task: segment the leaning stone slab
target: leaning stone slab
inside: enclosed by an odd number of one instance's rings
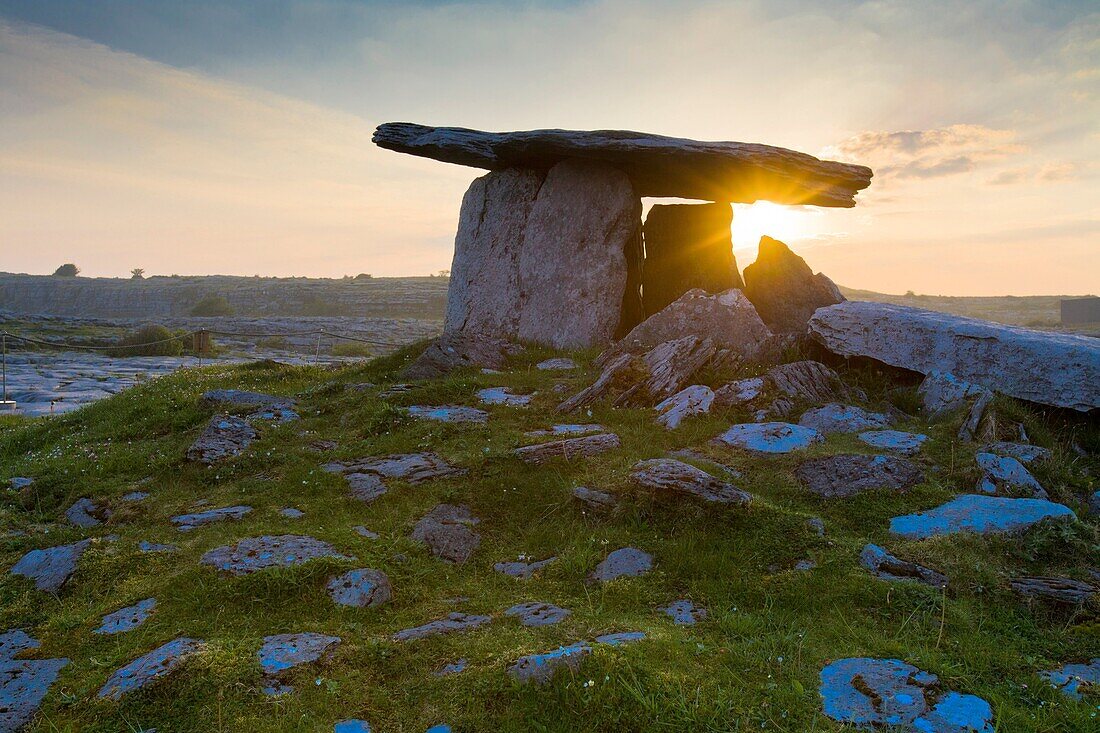
[[[528,579],[558,559],[555,555],[551,557],[540,561],[527,562],[521,559],[516,561],[496,563],[493,569],[507,576],[524,579]]]
[[[245,420],[237,417],[225,415],[215,415],[196,441],[187,450],[187,459],[208,464],[238,455],[246,449],[258,436],[257,431]]]
[[[918,453],[923,445],[928,439],[927,435],[894,430],[873,430],[860,433],[858,436],[861,441],[873,447],[907,455],[913,455]]]
[[[505,387],[494,387],[480,390],[476,393],[480,401],[485,404],[512,406],[520,407],[528,405],[532,399],[532,395],[513,394],[509,388]]]
[[[1092,659],[1089,663],[1075,663],[1067,664],[1056,670],[1041,672],[1040,676],[1047,680],[1053,686],[1071,699],[1078,700],[1082,699],[1082,690],[1087,688],[1100,687],[1100,657]]]
[[[126,632],[143,625],[156,607],[156,598],[148,598],[128,607],[104,616],[101,626],[93,631],[97,634],[110,635]]]
[[[1048,494],[1030,472],[1015,458],[1008,456],[1000,456],[989,453],[977,453],[976,458],[978,465],[984,473],[978,484],[978,490],[987,493],[1002,493],[1006,491],[1023,491],[1035,498],[1046,499]]]
[[[292,668],[317,661],[330,652],[333,647],[341,642],[340,638],[311,632],[303,633],[282,634],[265,637],[262,645],[257,653],[263,672],[267,675],[276,675]]]
[[[87,497],[77,500],[65,513],[66,519],[71,523],[82,528],[89,528],[100,525],[110,518],[112,514],[110,510],[97,504]]]
[[[864,728],[875,726],[893,726],[920,733],[961,733],[968,730],[977,733],[992,733],[992,712],[988,702],[975,696],[939,691],[937,677],[896,659],[850,658],[836,661],[823,668],[820,674],[820,693],[825,714],[834,720]]]
[[[447,423],[485,423],[488,419],[488,413],[480,409],[463,406],[445,405],[447,406],[411,406],[405,409],[409,415],[415,418]]]
[[[653,559],[651,555],[633,547],[626,547],[611,552],[596,568],[589,576],[589,581],[600,582],[606,582],[623,577],[633,577],[643,575],[649,572],[653,566]]]
[[[890,523],[890,532],[911,539],[919,539],[961,532],[972,532],[981,534],[1018,532],[1046,519],[1055,519],[1061,521],[1076,519],[1073,511],[1066,506],[1041,499],[1019,498],[1008,498],[969,494],[959,496],[947,503],[927,511],[893,518]]]
[[[440,504],[435,507],[416,524],[410,536],[414,541],[426,544],[434,555],[449,562],[456,563],[465,563],[480,544],[481,537],[470,528],[481,521],[474,517],[467,506],[458,506],[447,504]]]
[[[436,635],[470,630],[488,623],[492,620],[490,616],[474,615],[457,612],[452,612],[448,616],[417,627],[403,630],[393,634],[392,639],[396,641],[406,641],[420,639]]]
[[[345,474],[366,473],[374,474],[385,478],[403,480],[413,484],[418,484],[432,479],[449,477],[466,474],[466,470],[452,465],[436,453],[412,453],[370,457],[352,461],[328,463],[321,467],[326,471]]]
[[[275,567],[292,567],[323,557],[341,560],[354,559],[338,553],[332,545],[309,536],[291,535],[262,536],[241,540],[236,545],[224,546],[211,550],[202,556],[201,563],[235,575],[245,575]]]
[[[1022,463],[1039,462],[1049,460],[1052,454],[1049,449],[1025,443],[1003,442],[993,442],[982,447],[982,452],[990,453],[1000,456],[1006,456],[1014,458]]]
[[[182,532],[190,531],[205,525],[227,520],[239,520],[252,511],[252,507],[243,505],[219,508],[191,514],[174,516],[169,519]]]
[[[800,426],[813,428],[823,434],[838,433],[853,433],[870,430],[877,430],[889,427],[889,420],[886,415],[867,411],[855,406],[832,403],[825,406],[808,410],[802,416],[799,421]]]
[[[669,430],[676,429],[686,417],[708,413],[716,395],[710,388],[703,385],[692,385],[658,403],[654,408],[658,413],[657,422]]]
[[[67,665],[70,660],[64,658],[41,660],[18,660],[0,657],[0,731],[20,731],[32,721],[50,688],[55,681],[61,669]]]
[[[860,556],[860,564],[877,577],[884,580],[895,581],[913,580],[935,588],[941,588],[946,587],[948,580],[946,576],[932,569],[910,562],[902,560],[889,553],[883,548],[874,544],[868,544],[862,550]]]
[[[234,389],[217,389],[204,392],[200,401],[206,406],[214,407],[221,405],[235,407],[258,408],[276,406],[287,406],[295,404],[294,398],[277,396],[268,394]]]
[[[179,637],[136,659],[129,664],[113,673],[98,693],[98,698],[120,699],[127,693],[138,689],[142,689],[178,669],[187,658],[203,650],[205,644],[200,640],[184,637]]]
[[[816,429],[784,422],[767,422],[739,424],[734,425],[715,439],[718,443],[759,453],[778,454],[806,448],[825,439]]]
[[[895,366],[927,374],[937,370],[1023,400],[1086,412],[1100,406],[1100,341],[1094,338],[1043,332],[907,307],[871,302],[847,302],[817,310],[810,322],[811,336],[840,356],[865,356]]]
[[[709,502],[742,505],[750,503],[752,499],[751,495],[689,464],[674,459],[652,459],[637,463],[632,469],[631,478],[635,484],[645,488],[693,495]]]
[[[553,441],[517,448],[513,453],[526,463],[539,464],[555,458],[564,458],[568,460],[588,457],[619,448],[621,444],[619,437],[615,434],[604,433]]]
[[[799,465],[795,472],[800,481],[812,492],[824,498],[842,498],[851,496],[866,490],[877,489],[905,490],[923,481],[923,473],[918,465],[906,459],[889,455],[840,454],[810,459]]]
[[[503,613],[507,616],[518,618],[523,626],[534,627],[553,625],[565,620],[572,612],[568,610],[558,607],[552,604],[539,602],[527,602],[510,607]]]
[[[23,555],[12,568],[10,572],[15,575],[19,575],[32,579],[39,590],[57,593],[67,581],[75,570],[78,561],[92,541],[87,539],[75,543],[44,549],[32,550]]]
[[[356,608],[375,607],[385,604],[392,598],[392,586],[388,577],[384,572],[368,568],[353,570],[331,579],[326,586],[331,598],[337,604]]]
[[[707,609],[696,606],[692,601],[685,599],[680,599],[658,609],[663,613],[671,618],[676,625],[692,625],[706,618],[707,614]]]
[[[1010,579],[1010,585],[1014,591],[1024,596],[1043,599],[1071,605],[1082,605],[1087,603],[1100,592],[1096,585],[1087,582],[1063,577],[1024,576]]]

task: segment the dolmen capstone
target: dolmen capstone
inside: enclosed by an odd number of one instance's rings
[[[378,127],[372,140],[382,148],[491,171],[473,182],[464,197],[459,219],[444,328],[444,334],[473,334],[539,343],[557,348],[578,348],[606,344],[695,287],[716,294],[742,285],[730,244],[731,204],[769,200],[780,204],[853,207],[856,193],[869,185],[872,173],[867,167],[821,160],[805,154],[772,146],[732,142],[705,142],[626,131],[542,130],[500,133],[389,122]],[[711,203],[654,205],[643,227],[641,197],[674,197]],[[834,285],[826,303],[837,302]]]

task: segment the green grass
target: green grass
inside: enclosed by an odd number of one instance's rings
[[[850,436],[836,436],[800,456],[762,458],[706,445],[725,426],[751,419],[746,410],[720,410],[668,432],[655,424],[651,410],[595,407],[563,421],[601,423],[621,435],[622,449],[586,460],[528,467],[510,455],[526,432],[562,421],[552,410],[559,400],[596,376],[591,367],[563,376],[533,368],[548,352],[532,350],[502,374],[463,373],[428,383],[389,401],[378,398],[410,351],[342,369],[259,364],[177,372],[56,419],[0,421],[0,482],[18,474],[37,477],[33,492],[6,494],[0,508],[0,567],[7,568],[25,551],[75,540],[87,534],[64,524],[60,513],[79,496],[95,497],[117,510],[110,523],[86,533],[97,538],[59,598],[35,591],[25,578],[0,575],[0,629],[23,627],[43,643],[35,656],[69,657],[32,731],[330,731],[335,720],[361,716],[379,731],[420,732],[444,721],[459,731],[843,731],[820,713],[817,672],[830,660],[857,655],[897,657],[938,675],[946,687],[989,699],[1000,731],[1095,731],[1097,700],[1073,703],[1036,677],[1039,670],[1100,655],[1100,627],[1094,610],[1069,611],[1022,602],[1006,588],[1011,573],[1061,573],[1082,577],[1100,562],[1096,523],[1036,528],[1021,538],[951,537],[922,542],[893,540],[886,531],[889,517],[930,507],[975,484],[974,446],[955,442],[955,425],[900,424],[933,436],[921,457],[929,479],[905,495],[873,491],[846,500],[820,501],[800,488],[792,471],[803,456],[870,449]],[[183,455],[212,413],[198,406],[198,394],[219,386],[299,396],[302,421],[266,429],[248,453],[211,469],[187,463]],[[628,471],[636,461],[696,447],[744,473],[735,483],[757,497],[749,508],[726,508],[654,495],[631,486]],[[368,506],[348,498],[342,478],[319,470],[325,461],[418,450],[432,450],[469,470],[467,476],[412,485],[391,481],[389,493]],[[201,554],[214,547],[264,533],[302,533],[328,541],[357,561],[325,561],[233,579],[198,564]],[[1070,442],[1096,447],[1096,425],[1060,422],[1006,403],[1000,411],[1024,421],[1036,441],[1055,449],[1055,459],[1035,472],[1054,497],[1085,516],[1083,499],[1096,488],[1097,462],[1076,456]],[[263,696],[256,652],[265,635],[301,631],[329,633],[343,638],[330,660],[298,669],[288,677],[297,692],[274,700]],[[210,646],[176,674],[115,704],[94,699],[112,671],[180,634],[205,639]],[[447,565],[407,538],[414,522],[439,502],[466,503],[480,519],[481,545],[465,566]],[[547,687],[516,685],[504,670],[519,657],[610,631],[644,630],[649,638],[632,646],[597,649],[576,675],[561,674]],[[447,425],[410,420],[396,404],[476,404],[476,389],[500,385],[539,393],[530,409],[493,407],[488,425]],[[953,581],[947,592],[874,580],[856,562],[868,541],[945,572]],[[382,569],[394,583],[394,601],[378,609],[349,609],[333,605],[324,589],[328,578],[353,566]],[[629,544],[655,555],[655,572],[594,588],[584,578],[609,551]],[[455,610],[496,615],[494,623],[470,632],[397,645],[388,636]],[[179,534],[168,521],[200,500],[255,507],[245,518]],[[506,607],[527,600],[550,601],[574,612],[558,626],[530,630],[499,615]],[[157,612],[138,630],[111,637],[92,635],[103,615],[153,595]],[[872,407],[913,404],[912,389],[865,370],[844,375],[869,393]],[[560,558],[532,581],[518,581],[493,572],[492,565],[522,555]],[[677,627],[655,608],[683,596],[709,609],[709,618],[694,627]],[[584,510],[569,494],[577,484],[610,491],[622,500],[622,509],[606,515]],[[439,679],[432,672],[461,656],[470,660],[467,672]],[[178,544],[176,554],[141,554],[139,540]],[[125,504],[119,497],[139,487],[153,494],[145,503]],[[336,440],[340,447],[324,455],[308,448],[315,439]],[[813,515],[824,518],[828,535],[820,538],[805,525]],[[276,510],[291,505],[306,512],[302,520],[285,519]],[[371,542],[351,530],[362,523],[382,536]],[[792,570],[801,558],[818,563],[809,573]],[[364,381],[379,385],[364,391],[347,387]]]

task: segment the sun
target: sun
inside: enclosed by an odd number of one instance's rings
[[[775,204],[770,202],[762,201],[752,204],[735,204],[732,226],[732,237],[734,250],[746,251],[755,254],[756,248],[761,236],[766,235],[787,243],[807,238],[813,235],[813,214],[803,208]]]

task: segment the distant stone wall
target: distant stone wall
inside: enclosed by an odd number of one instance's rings
[[[0,310],[18,314],[44,314],[64,316],[116,318],[159,318],[187,316],[196,303],[209,295],[224,295],[238,315],[283,316],[408,317],[435,320],[443,318],[448,284],[447,278],[375,278],[360,280],[293,278],[258,278],[223,276],[152,277],[141,280],[106,278],[69,278],[0,273]]]

